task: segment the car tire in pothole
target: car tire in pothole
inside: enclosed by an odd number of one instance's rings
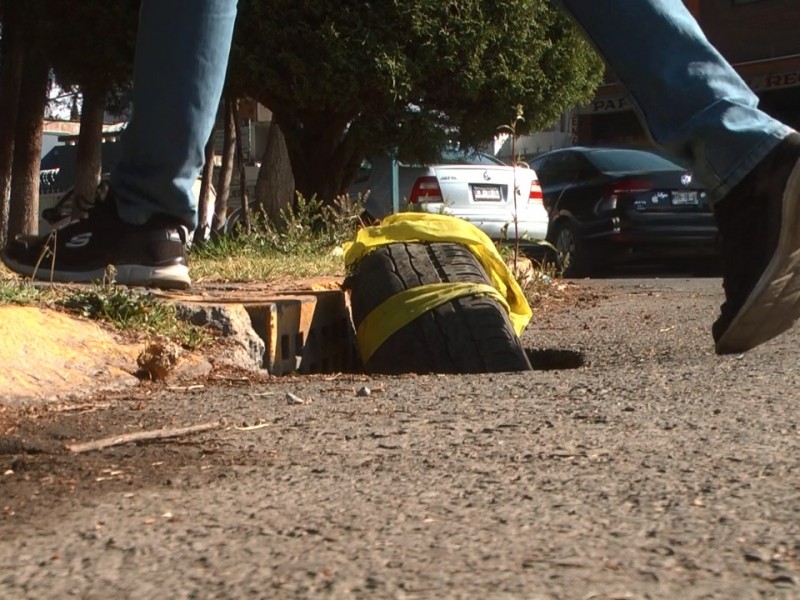
[[[363,368],[370,374],[430,373],[474,373],[531,370],[531,365],[504,307],[492,296],[479,294],[458,297],[422,314],[389,336],[366,361]],[[460,282],[490,284],[486,272],[472,253],[463,244],[444,243],[392,243],[376,249],[361,259],[347,279],[354,324],[357,328],[372,310],[394,295],[416,287],[428,284]]]

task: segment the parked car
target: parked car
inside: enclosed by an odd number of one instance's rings
[[[443,153],[434,165],[415,165],[402,163],[398,165],[399,209],[451,214],[467,220],[496,240],[515,240],[515,230],[522,242],[544,241],[548,226],[548,216],[542,201],[542,191],[535,171],[525,166],[511,167],[487,153],[450,150]],[[350,189],[351,194],[359,193],[366,196],[365,208],[372,217],[381,218],[393,212],[392,197],[391,160],[387,158],[370,162]]]
[[[705,191],[685,168],[651,151],[620,148],[571,147],[542,154],[529,161],[541,179],[545,206],[549,212],[550,221],[547,239],[555,247],[557,264],[567,276],[587,275],[600,268],[634,258],[703,257],[719,256],[718,233]]]
[[[71,188],[76,177],[77,161],[77,145],[73,144],[69,145],[54,145],[40,161],[40,195],[59,196]],[[101,159],[100,172],[105,175],[111,172],[121,156],[121,143],[114,141],[103,141],[101,148]]]

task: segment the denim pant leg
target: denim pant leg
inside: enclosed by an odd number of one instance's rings
[[[191,189],[204,162],[204,147],[213,128],[224,83],[238,0],[142,0],[135,60],[132,117],[122,137],[122,153],[111,180],[120,217],[129,223],[142,224],[155,214],[164,214],[178,218],[192,230],[197,224],[196,200]]]
[[[692,168],[695,174],[709,188],[713,201],[721,198],[753,168],[792,129],[757,109],[758,98],[706,38],[694,18],[681,0],[560,0],[561,4],[574,18],[603,56],[624,85],[629,89],[640,116],[655,143]]]

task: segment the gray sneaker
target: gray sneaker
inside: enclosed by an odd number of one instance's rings
[[[712,327],[716,352],[720,354],[744,352],[786,331],[800,315],[800,134],[794,132],[788,136],[714,207],[722,244],[723,278],[726,300],[721,307],[721,314]]]

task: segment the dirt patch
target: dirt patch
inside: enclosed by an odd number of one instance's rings
[[[261,460],[248,448],[235,448],[229,441],[266,426],[264,418],[230,418],[225,412],[203,404],[208,392],[239,395],[252,402],[254,398],[272,398],[273,394],[262,387],[278,380],[266,374],[228,369],[191,380],[143,381],[135,388],[124,392],[97,394],[91,397],[23,407],[0,406],[0,499],[0,517],[15,521],[51,517],[55,513],[104,494],[135,489],[170,487],[189,478],[195,487],[225,476],[230,466],[257,465]],[[72,452],[69,446],[131,434],[188,427],[218,421],[220,425],[201,432],[119,444],[98,451]],[[278,378],[282,384],[303,381],[330,381],[331,390],[354,390],[362,388],[366,379],[360,376],[319,376]]]

